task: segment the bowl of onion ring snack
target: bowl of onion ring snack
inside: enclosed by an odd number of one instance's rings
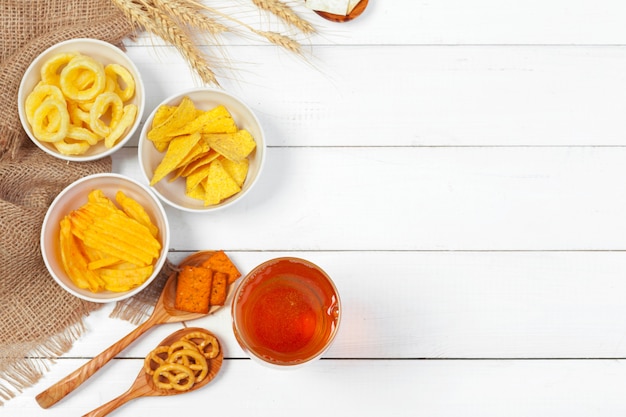
[[[109,43],[97,39],[81,38],[64,41],[49,47],[31,62],[21,81],[18,92],[18,111],[22,126],[31,140],[43,151],[58,158],[70,161],[87,161],[99,159],[112,154],[130,140],[139,127],[145,107],[145,92],[141,75],[132,60],[119,48]]]

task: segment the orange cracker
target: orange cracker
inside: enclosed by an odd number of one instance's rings
[[[228,276],[228,284],[231,284],[241,276],[241,273],[226,254],[224,251],[217,251],[208,259],[202,263],[202,267],[204,267],[212,270],[218,272],[226,273]]]
[[[206,314],[209,310],[209,301],[211,294],[211,289],[213,278],[213,271],[207,268],[190,266],[183,266],[177,277],[177,284],[175,302],[175,308],[183,311]]]
[[[227,293],[228,279],[229,279],[227,274],[222,272],[214,272],[211,287],[210,299],[209,303],[211,306],[218,305],[224,305],[226,299]]]

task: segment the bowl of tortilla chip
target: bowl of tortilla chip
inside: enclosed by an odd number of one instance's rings
[[[210,88],[196,88],[171,96],[158,105],[146,120],[140,136],[138,150],[139,163],[143,174],[155,193],[167,204],[184,211],[197,212],[206,212],[225,208],[242,199],[251,189],[259,177],[264,164],[266,148],[262,126],[253,111],[240,99],[224,91]]]

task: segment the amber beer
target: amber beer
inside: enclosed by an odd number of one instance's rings
[[[302,364],[318,357],[328,348],[337,331],[340,317],[340,302],[337,290],[328,275],[317,266],[305,260],[296,258],[276,258],[258,266],[243,279],[235,294],[232,309],[235,335],[243,349],[258,359],[270,364],[291,366]]]

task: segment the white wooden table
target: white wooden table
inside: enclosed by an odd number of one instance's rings
[[[330,23],[299,7],[321,32],[305,46],[308,63],[267,44],[236,40],[226,48],[235,71],[222,78],[223,87],[249,104],[263,123],[269,143],[266,168],[257,187],[233,208],[210,215],[191,215],[167,208],[173,231],[170,258],[174,262],[199,249],[225,249],[244,273],[267,259],[284,255],[299,256],[319,264],[333,277],[344,302],[342,327],[334,344],[323,359],[303,369],[281,372],[250,361],[234,340],[229,309],[189,324],[209,328],[221,338],[227,356],[219,377],[202,390],[178,397],[137,399],[114,412],[120,416],[247,415],[262,416],[625,416],[626,409],[626,4],[623,0],[439,0],[372,0],[364,15],[347,24]],[[48,410],[39,409],[34,396],[134,329],[133,324],[109,318],[110,305],[86,318],[87,331],[70,352],[58,360],[40,382],[0,408],[1,416],[79,416],[124,392],[140,370],[144,355],[181,323],[152,329],[70,396]],[[196,85],[184,60],[174,50],[146,37],[128,45],[128,53],[144,75],[148,94],[147,115],[164,97]],[[139,179],[136,142],[114,158],[114,170]]]

